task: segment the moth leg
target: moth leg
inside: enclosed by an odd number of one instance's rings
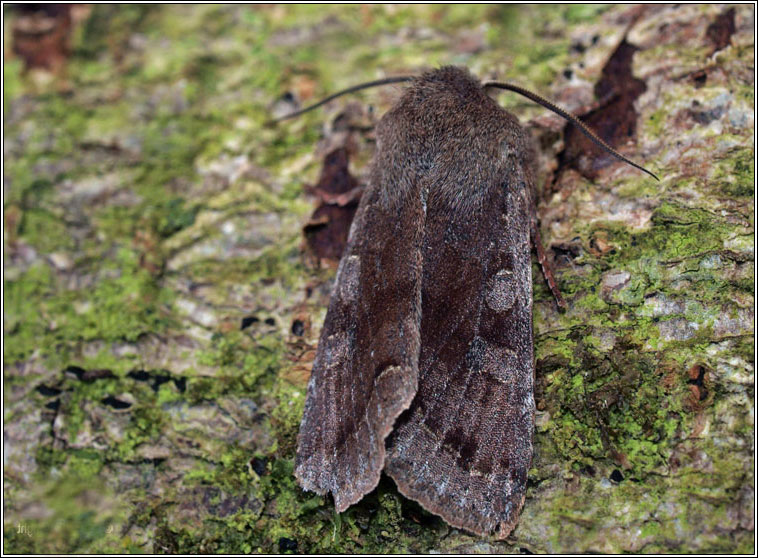
[[[561,309],[566,310],[567,305],[562,296],[555,280],[553,267],[547,257],[541,238],[538,222],[536,216],[536,212],[532,210],[532,216],[530,220],[530,230],[531,240],[537,254],[537,258],[542,270],[545,279],[551,292],[556,300],[556,302]]]

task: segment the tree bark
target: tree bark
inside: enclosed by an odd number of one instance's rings
[[[56,53],[56,73],[25,68],[5,44],[4,327],[5,553],[120,552],[619,552],[750,553],[754,546],[754,5],[548,6],[98,6],[72,22],[70,47]],[[516,81],[578,113],[626,156],[660,176],[659,182],[587,145],[561,119],[505,94],[498,99],[532,131],[540,158],[540,230],[569,310],[559,312],[535,262],[533,266],[537,425],[528,493],[518,526],[507,540],[498,542],[455,530],[399,494],[390,479],[341,515],[330,500],[298,489],[292,474],[294,449],[308,377],[335,270],[304,241],[302,227],[347,220],[340,212],[309,220],[317,197],[351,212],[356,184],[344,167],[324,173],[316,189],[323,158],[340,146],[349,157],[351,175],[363,180],[373,149],[372,124],[396,99],[399,86],[355,96],[273,129],[265,126],[277,100],[282,111],[355,83],[443,64],[467,65],[478,77]],[[342,199],[322,181],[335,176],[349,186]],[[7,12],[12,25],[27,14]]]

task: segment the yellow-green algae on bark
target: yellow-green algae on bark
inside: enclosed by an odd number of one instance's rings
[[[5,552],[82,552],[749,552],[753,548],[754,168],[752,6],[736,6],[731,44],[712,56],[706,29],[728,6],[333,6],[97,6],[76,33],[66,74],[53,80],[25,74],[17,60],[5,62],[4,287]],[[303,190],[319,177],[319,140],[335,109],[325,109],[275,129],[263,127],[273,102],[289,89],[306,101],[358,82],[445,64],[466,65],[478,76],[511,79],[575,108],[590,103],[601,69],[629,26],[628,41],[637,46],[632,72],[648,86],[637,102],[637,142],[621,149],[662,176],[659,184],[620,164],[608,167],[591,183],[572,171],[563,172],[540,207],[543,238],[555,250],[559,284],[571,308],[559,315],[535,265],[536,448],[527,498],[518,528],[502,543],[459,532],[399,495],[387,478],[360,503],[337,515],[330,500],[299,490],[292,475],[294,447],[310,364],[334,273],[303,265],[300,231],[312,207]],[[555,120],[516,98],[502,94],[500,101],[527,122],[541,145],[543,171],[554,167],[562,136]],[[358,152],[351,171],[361,176],[374,147],[368,134],[354,134]],[[353,99],[386,111],[398,91],[391,87]],[[296,316],[307,324],[302,338],[291,330]]]

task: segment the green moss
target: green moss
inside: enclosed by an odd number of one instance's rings
[[[25,552],[35,554],[60,554],[79,553],[87,549],[95,553],[112,552],[118,547],[118,530],[114,526],[123,525],[126,519],[126,504],[118,500],[98,476],[102,466],[101,456],[98,452],[86,451],[74,451],[69,453],[67,459],[61,462],[62,467],[54,479],[42,474],[32,488],[36,505],[47,511],[40,518],[15,521],[6,514],[4,527],[7,536],[4,542],[4,551],[12,553]]]
[[[720,184],[722,192],[726,195],[732,197],[751,197],[755,194],[754,185],[755,171],[752,150],[745,149],[739,151],[732,159],[724,161],[718,165],[716,176]]]
[[[640,259],[656,251],[661,256],[672,259],[706,251],[720,249],[728,228],[713,219],[713,215],[704,210],[684,207],[673,203],[665,202],[653,211],[650,228],[641,232],[633,232],[620,225],[593,225],[593,230],[606,230],[610,242],[620,248],[614,253],[609,253],[606,260],[612,266],[619,260],[627,261]]]
[[[251,458],[249,450],[235,446],[230,446],[222,455],[218,456],[218,465],[205,463],[188,472],[183,478],[189,487],[194,484],[201,485],[211,485],[233,494],[250,491],[252,486],[254,495],[261,491],[256,473],[252,471],[249,465]]]
[[[723,276],[717,270],[697,265],[704,255],[720,252],[726,239],[732,234],[732,227],[705,210],[688,208],[669,203],[664,203],[653,212],[650,228],[640,231],[634,231],[615,223],[593,223],[583,235],[587,240],[601,233],[616,248],[603,257],[602,263],[613,269],[628,269],[632,275],[632,281],[618,295],[618,301],[629,306],[639,306],[646,295],[665,288],[674,278],[681,279],[685,277],[697,285],[697,300],[704,302],[714,301],[729,302],[723,295],[730,290]],[[600,274],[581,277],[571,277],[569,285],[563,289],[567,294],[580,293],[584,296],[576,300],[575,304],[588,310],[603,311],[606,306],[596,289]],[[682,262],[673,268],[660,268],[661,261]],[[693,305],[690,310],[699,314],[700,307]]]
[[[265,250],[256,258],[231,258],[221,261],[208,260],[191,263],[185,268],[185,272],[198,280],[212,278],[221,286],[248,283],[255,289],[270,288],[276,283],[289,292],[300,284],[304,269],[299,258],[299,248],[300,239],[295,236],[282,244]]]
[[[667,450],[675,442],[679,429],[684,428],[688,417],[684,409],[688,390],[685,378],[674,387],[664,388],[649,359],[643,351],[631,350],[627,340],[620,340],[609,355],[600,351],[592,335],[582,337],[574,334],[562,340],[564,348],[572,347],[570,359],[561,359],[553,356],[559,339],[552,339],[546,350],[539,343],[537,347],[539,375],[544,383],[543,402],[550,413],[551,422],[540,430],[550,436],[550,443],[567,464],[592,465],[596,460],[614,458],[640,479],[666,465]]]
[[[60,96],[55,95],[49,97],[41,107],[39,122],[47,133],[52,132],[55,139],[51,151],[62,156],[69,154],[77,148],[80,139],[86,131],[91,114],[90,110],[68,101]]]
[[[275,395],[277,404],[272,413],[272,422],[276,433],[279,449],[287,454],[293,454],[296,443],[296,438],[304,408],[305,400],[304,389],[293,386],[284,380],[279,380],[276,387]]]
[[[85,449],[83,450],[72,450],[69,454],[67,465],[72,474],[84,481],[88,481],[97,477],[103,467],[102,455],[99,451]]]
[[[169,200],[161,207],[155,208],[158,215],[158,222],[156,229],[160,236],[167,237],[177,232],[194,224],[196,215],[199,209],[197,205],[187,207],[184,198],[177,197]]]
[[[50,296],[53,289],[53,277],[50,268],[43,264],[37,264],[32,266],[16,280],[4,281],[5,302],[4,306],[5,320],[5,334],[4,363],[11,364],[22,360],[39,348],[44,346],[44,340],[49,327],[39,310],[44,307],[44,301]],[[39,305],[29,303],[39,301]]]
[[[67,251],[72,249],[74,244],[73,240],[68,234],[65,223],[59,218],[44,210],[30,209],[24,212],[23,218],[18,234],[42,253],[47,254],[58,251]]]
[[[107,459],[122,462],[128,462],[140,459],[136,453],[137,447],[144,443],[157,442],[164,429],[164,422],[169,419],[159,408],[152,405],[144,405],[133,408],[131,420],[120,441],[107,449],[105,455]]]
[[[586,21],[595,19],[598,16],[608,10],[609,6],[601,4],[576,4],[574,5],[566,6],[565,19],[570,23],[580,23]]]
[[[162,189],[174,179],[194,176],[194,160],[203,150],[213,134],[217,133],[214,120],[203,117],[185,117],[177,119],[174,115],[152,119],[145,127],[142,137],[142,155],[141,174],[138,180],[138,191],[149,197],[166,196]]]
[[[19,96],[23,90],[22,72],[23,66],[22,62],[17,59],[4,61],[3,68],[3,101],[4,111],[8,111],[11,102]]]
[[[172,293],[156,283],[155,278],[146,270],[139,267],[139,256],[135,252],[122,248],[117,254],[115,261],[115,271],[119,274],[114,278],[100,280],[85,298],[73,297],[73,301],[87,304],[84,311],[79,313],[69,314],[66,324],[76,336],[82,339],[120,340],[135,341],[143,332],[161,332],[172,323],[168,308],[173,298]]]
[[[664,106],[648,116],[646,123],[646,132],[655,137],[660,137],[669,116],[670,110]]]
[[[284,349],[281,339],[274,335],[267,335],[257,339],[252,338],[242,331],[234,331],[224,334],[214,334],[211,349],[200,351],[196,354],[197,363],[218,368],[218,373],[215,379],[194,378],[187,387],[190,400],[212,399],[224,393],[255,393],[260,383],[270,386],[280,368]]]
[[[573,292],[579,292],[582,296],[575,302],[578,308],[585,311],[603,313],[607,310],[608,306],[600,297],[596,290],[597,281],[592,281],[591,279],[581,282],[587,286],[587,290],[580,289],[574,290],[570,285],[565,292],[570,295]]]
[[[121,356],[117,356],[106,346],[95,354],[91,355],[83,355],[74,359],[70,364],[76,365],[86,370],[109,370],[118,378],[123,379],[129,371],[133,370],[139,366],[140,362],[140,354],[128,354]]]
[[[85,61],[91,58],[95,58],[110,46],[126,42],[135,29],[145,31],[151,27],[157,12],[155,5],[127,5],[123,6],[99,4],[94,6],[91,15],[85,22],[80,40],[74,44],[75,52],[74,62]],[[73,74],[78,75],[75,66]]]

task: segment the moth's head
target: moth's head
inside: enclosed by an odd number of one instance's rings
[[[466,67],[450,66],[444,66],[440,68],[426,72],[415,78],[412,83],[412,88],[464,95],[478,94],[482,88],[480,81],[473,76]]]
[[[425,137],[445,138],[449,141],[462,134],[469,136],[489,136],[488,141],[493,141],[493,131],[503,127],[502,119],[505,113],[492,99],[487,96],[480,83],[465,67],[446,66],[441,68],[426,72],[413,79],[387,115],[392,122],[390,125],[418,128],[410,134]],[[517,120],[513,119],[507,124],[518,125]]]
[[[433,121],[445,124],[455,121],[463,107],[486,106],[492,101],[485,91],[492,88],[513,91],[549,109],[577,126],[579,130],[597,145],[615,157],[659,180],[656,175],[620,154],[575,117],[560,107],[534,93],[519,86],[505,82],[489,81],[482,83],[472,76],[466,68],[454,66],[444,66],[417,76],[401,76],[382,79],[357,85],[339,92],[303,109],[273,120],[271,123],[293,118],[318,107],[340,96],[371,87],[396,83],[411,83],[393,110],[397,110],[401,104],[405,104],[406,109],[426,110],[427,121]],[[485,125],[489,122],[472,122],[472,125]]]

